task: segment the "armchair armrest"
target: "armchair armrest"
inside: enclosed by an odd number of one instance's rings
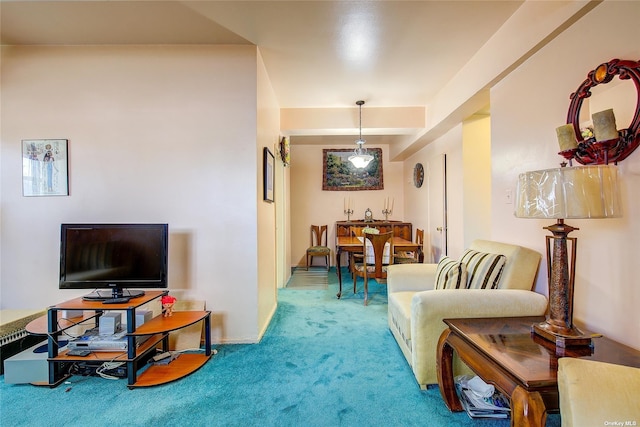
[[[387,283],[388,293],[403,291],[421,291],[432,290],[434,286],[437,264],[427,264],[414,263],[410,264],[398,264],[390,265],[387,270]]]
[[[544,295],[525,290],[503,289],[492,290],[470,289],[464,290],[444,289],[416,293],[412,298],[411,307],[412,366],[419,384],[433,384],[437,382],[435,361],[438,340],[442,332],[446,329],[445,318],[475,318],[500,317],[540,316],[545,314],[547,307],[547,299]]]
[[[444,325],[442,318],[505,317],[540,316],[545,314],[548,302],[545,296],[532,291],[509,289],[496,289],[492,290],[476,289],[441,289],[430,292],[418,292],[413,296],[412,305],[413,317],[421,320],[426,316],[437,320]]]

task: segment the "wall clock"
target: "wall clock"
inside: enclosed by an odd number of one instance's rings
[[[414,184],[416,188],[420,188],[422,186],[424,179],[424,168],[422,164],[421,163],[417,163],[414,168],[414,172],[413,176]]]

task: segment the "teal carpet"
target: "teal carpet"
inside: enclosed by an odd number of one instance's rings
[[[258,345],[217,345],[218,353],[199,371],[179,381],[159,387],[129,390],[125,380],[107,380],[95,377],[72,377],[69,384],[53,389],[23,385],[0,384],[0,423],[3,427],[64,425],[69,426],[319,426],[453,426],[508,427],[509,420],[472,420],[464,413],[450,413],[446,408],[436,387],[422,392],[418,387],[408,366],[387,327],[386,320],[386,287],[373,283],[368,307],[362,305],[362,283],[357,294],[353,294],[351,283],[346,279],[343,300],[336,300],[337,285],[336,276],[332,269],[327,290],[307,290],[283,289],[279,291],[279,307],[264,338]],[[560,415],[550,415],[546,426],[560,426]]]

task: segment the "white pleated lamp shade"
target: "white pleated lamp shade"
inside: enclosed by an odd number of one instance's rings
[[[560,168],[527,172],[519,175],[516,198],[515,216],[522,218],[544,218],[567,219],[606,218],[620,217],[622,215],[619,194],[617,174],[617,167],[612,165],[594,165],[592,166],[564,167]]]

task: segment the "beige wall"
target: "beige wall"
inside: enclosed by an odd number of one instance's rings
[[[425,262],[436,262],[444,255],[443,234],[437,229],[443,226],[443,212],[444,206],[442,202],[444,181],[443,176],[443,156],[446,155],[447,173],[447,198],[448,202],[447,219],[449,237],[448,254],[455,257],[462,254],[461,239],[463,231],[463,194],[460,190],[463,177],[462,136],[462,126],[456,126],[440,138],[409,158],[405,163],[404,178],[405,186],[404,190],[405,198],[405,220],[412,222],[415,228],[422,228],[425,233]],[[422,163],[425,170],[425,179],[422,187],[416,188],[413,183],[413,171],[416,163]]]
[[[492,198],[491,189],[491,121],[489,116],[475,115],[463,123],[463,200],[464,247],[468,247],[473,240],[490,238],[491,233],[491,202]]]
[[[257,176],[258,222],[258,326],[261,337],[266,330],[278,304],[276,280],[277,259],[276,242],[276,203],[268,203],[263,200],[263,176],[260,172]],[[257,75],[258,113],[258,133],[257,137],[258,161],[255,170],[262,171],[263,153],[263,147],[268,147],[274,157],[274,165],[278,170],[282,170],[282,163],[278,161],[278,153],[277,148],[280,131],[280,109],[261,57],[258,51]],[[282,203],[281,188],[277,188],[278,181],[274,179],[274,192],[278,197],[278,203]]]
[[[277,263],[276,228],[276,204],[264,202],[262,189],[263,181],[263,147],[268,147],[274,157],[274,164],[279,173],[274,170],[274,186],[277,181],[276,176],[281,176],[283,167],[278,158],[277,146],[279,138],[279,124],[280,120],[279,107],[261,56],[258,51],[257,74],[257,125],[257,155],[258,161],[255,168],[258,172],[256,177],[258,214],[258,280],[257,284],[258,308],[258,328],[262,337],[277,307],[276,276]],[[277,197],[277,203],[283,203],[281,194],[274,188],[274,201]]]
[[[480,93],[486,83],[474,70],[495,71],[496,84],[491,91],[491,187],[482,189],[468,180],[467,162],[465,158],[465,177],[457,188],[452,181],[448,192],[464,194],[465,221],[461,226],[466,231],[457,237],[451,235],[452,245],[464,246],[476,234],[484,234],[485,226],[472,225],[470,201],[479,193],[490,195],[490,234],[481,236],[531,247],[544,254],[547,221],[516,219],[513,214],[513,206],[506,201],[507,190],[514,194],[517,174],[530,170],[558,167],[561,160],[554,129],[565,122],[569,103],[569,96],[596,66],[613,58],[640,59],[640,28],[636,22],[640,12],[640,3],[609,1],[600,4],[555,38],[542,41],[543,34],[537,34],[545,25],[560,25],[579,5],[575,3],[532,2],[527,5],[528,11],[539,9],[541,19],[532,19],[533,15],[515,16],[518,25],[507,24],[502,32],[480,51],[466,70],[462,70],[453,80],[458,86],[444,88],[441,95],[442,105],[433,106],[432,111],[451,110],[467,101],[467,94]],[[640,335],[636,332],[640,321],[640,284],[635,266],[638,259],[640,236],[640,200],[636,196],[640,187],[640,152],[636,152],[620,164],[624,218],[609,220],[574,220],[569,223],[581,229],[571,234],[579,239],[575,299],[575,319],[594,330],[640,350]],[[455,144],[463,145],[463,138],[451,139],[445,134],[405,161],[405,179],[416,161],[438,162],[442,152],[455,151]],[[407,218],[416,221],[430,211],[426,201],[405,204]],[[547,294],[546,263],[543,259],[536,286],[538,292]],[[610,105],[616,108],[619,128],[628,125],[630,114],[622,105]],[[615,23],[616,31],[607,32],[599,31],[603,22]],[[495,69],[497,65],[514,70],[503,75]],[[537,37],[541,39],[540,50],[531,50]],[[497,57],[495,46],[503,44],[507,47]],[[464,151],[467,156],[467,132],[465,127]],[[414,189],[405,187],[405,196],[415,193]],[[635,108],[636,102],[629,102],[626,108]],[[433,127],[439,127],[437,115]]]
[[[569,103],[569,96],[582,82],[590,70],[613,58],[640,59],[640,28],[637,24],[637,18],[640,14],[640,2],[604,2],[526,62],[494,89],[491,94],[492,125],[493,197],[493,234],[495,238],[520,242],[543,252],[545,231],[541,228],[554,222],[513,218],[513,208],[503,203],[501,196],[509,189],[515,190],[516,177],[521,172],[558,166],[563,159],[556,154],[559,150],[554,129],[565,122]],[[640,290],[637,267],[640,237],[640,200],[637,196],[640,186],[640,152],[636,152],[620,164],[624,215],[622,219],[600,220],[573,220],[568,223],[581,229],[570,236],[578,238],[578,244],[574,316],[596,330],[629,345],[640,348],[640,337],[637,328],[640,323]],[[539,274],[538,289],[546,290],[546,264]],[[605,22],[615,23],[616,31],[604,32],[595,30]],[[619,117],[630,117],[619,109]],[[619,123],[620,128],[627,127],[627,123]]]
[[[261,203],[261,147],[275,142],[279,118],[255,47],[205,46],[167,47],[6,47],[2,48],[1,151],[2,170],[1,217],[1,303],[3,308],[41,308],[85,293],[81,291],[58,290],[60,222],[168,222],[170,227],[170,289],[179,299],[198,298],[213,312],[213,339],[219,341],[256,342],[274,306],[274,267],[257,263],[273,251],[273,207]],[[69,138],[70,197],[23,197],[21,193],[21,139]]]
[[[393,214],[388,218],[392,220],[404,220],[403,195],[403,164],[399,162],[389,162],[387,146],[372,146],[367,148],[382,148],[383,158],[384,190],[352,191],[322,191],[323,147],[315,145],[293,145],[291,151],[290,181],[291,185],[291,266],[304,265],[306,250],[310,244],[310,224],[329,225],[328,243],[332,250],[332,265],[335,264],[335,222],[347,219],[342,205],[345,198],[352,197],[355,212],[351,219],[363,219],[365,210],[370,207],[375,219],[383,219],[382,211],[385,197],[395,199]],[[314,262],[319,266],[324,262],[317,257]],[[353,146],[332,148],[355,148],[355,142]]]

